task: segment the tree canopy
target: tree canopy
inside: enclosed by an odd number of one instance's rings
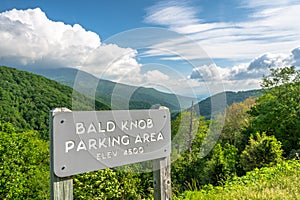
[[[5,122],[9,122],[18,129],[23,130],[36,130],[40,133],[41,137],[46,139],[48,138],[49,120],[49,111],[57,107],[66,107],[70,109],[73,107],[84,110],[92,110],[94,105],[96,110],[109,109],[109,107],[97,101],[94,101],[78,93],[71,88],[58,83],[38,75],[23,71],[21,71],[8,67],[0,66],[0,102],[1,100],[0,109],[0,121]]]
[[[256,105],[251,109],[250,114],[254,117],[249,128],[253,133],[258,132],[266,132],[267,135],[274,135],[281,143],[286,155],[293,149],[300,149],[300,77],[300,73],[295,67],[291,66],[292,67],[278,68],[271,68],[271,74],[264,77],[261,85],[265,90],[265,94],[259,98]]]

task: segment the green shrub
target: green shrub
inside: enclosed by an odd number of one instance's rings
[[[251,135],[250,138],[249,143],[244,150],[241,155],[241,159],[240,162],[242,166],[245,171],[249,171],[254,169],[256,168],[260,168],[272,164],[276,163],[282,159],[282,154],[283,152],[281,148],[281,143],[274,137],[276,136],[268,136],[264,133],[263,132],[261,136],[259,133],[254,134],[256,135]]]
[[[220,143],[216,145],[213,150],[213,154],[211,159],[206,162],[204,170],[204,176],[203,178],[205,182],[203,183],[217,184],[222,182],[230,178],[231,177],[236,175],[237,163],[237,155],[238,149],[232,145],[226,143],[223,148]]]

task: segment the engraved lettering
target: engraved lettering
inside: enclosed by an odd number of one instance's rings
[[[74,141],[68,141],[66,142],[65,143],[65,153],[68,153],[69,151],[69,150],[73,149],[75,145]]]
[[[80,122],[78,123],[76,123],[76,134],[83,134],[85,131],[84,123]]]

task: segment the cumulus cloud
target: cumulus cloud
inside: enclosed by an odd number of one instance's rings
[[[65,24],[61,22],[55,22],[48,19],[43,11],[38,8],[34,9],[22,10],[15,9],[1,13],[0,14],[0,38],[2,42],[0,47],[1,59],[2,62],[7,62],[16,65],[20,65],[47,64],[51,63],[57,66],[66,66],[75,65],[82,62],[86,53],[93,49],[97,48],[100,44],[100,39],[98,35],[92,32],[84,30],[80,25],[76,24],[73,26]]]
[[[190,76],[191,79],[199,79],[203,81],[219,81],[227,78],[228,74],[228,71],[225,69],[219,67],[214,64],[210,64],[212,65],[205,65],[197,67],[194,68]]]
[[[249,63],[247,67],[244,67],[247,65],[243,65],[245,66],[238,69],[240,70],[233,70],[229,73],[231,74],[230,79],[243,80],[251,78],[254,79],[261,79],[263,75],[265,75],[269,73],[269,68],[272,67],[278,68],[279,67],[283,67],[291,64],[287,61],[288,56],[283,54],[278,54],[266,53],[262,55],[255,58]]]
[[[151,82],[155,82],[168,81],[170,80],[170,77],[163,73],[157,70],[151,70],[153,71],[149,71],[146,73],[145,74],[146,79]]]
[[[289,59],[286,59],[293,65],[299,67],[300,65],[300,47],[296,48],[293,50],[292,51]]]
[[[129,48],[122,48],[114,44],[102,44],[99,35],[93,32],[85,30],[80,24],[69,25],[62,22],[58,22],[48,19],[45,13],[39,8],[34,9],[20,10],[15,9],[0,13],[0,38],[1,42],[0,49],[0,62],[7,65],[14,66],[47,67],[67,67],[78,68],[98,76],[105,74],[109,77],[116,78],[120,75],[126,74],[129,71],[139,72],[141,65],[136,61],[135,57],[138,53],[134,50]]]
[[[269,68],[279,68],[287,66],[296,66],[299,70],[300,62],[299,63],[300,55],[300,47],[294,49],[288,54],[282,54],[266,53],[259,56],[255,58],[248,63],[242,63],[238,65],[231,67],[224,68],[214,65],[202,65],[194,68],[190,76],[191,79],[195,79],[201,82],[207,82],[222,81],[222,82],[227,90],[240,90],[240,88],[249,89],[255,89],[260,87],[260,82],[263,76],[263,75],[267,75],[270,73]]]
[[[233,78],[237,79],[241,79],[246,78],[242,75],[246,73],[246,77],[261,78],[263,74],[264,75],[267,75],[269,72],[269,68],[281,68],[287,66],[294,66],[299,67],[300,52],[300,48],[295,48],[288,54],[280,54],[266,53],[253,59],[246,68],[238,73],[234,74]]]
[[[280,66],[284,65],[284,61],[285,57],[284,55],[276,54],[266,53],[256,58],[249,64],[248,69],[249,70],[263,70],[269,67],[273,67],[276,66],[280,67]]]
[[[131,82],[136,81],[140,72],[141,64],[139,64],[135,58],[137,54],[136,50],[129,48],[121,48],[114,44],[102,44],[102,45],[90,52],[85,60],[82,66],[78,67],[79,69],[87,71],[92,74],[97,75],[97,77],[110,79],[115,81],[126,80],[131,83]]]

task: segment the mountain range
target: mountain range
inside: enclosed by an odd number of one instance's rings
[[[92,97],[105,104],[109,106],[113,109],[148,109],[157,104],[168,107],[171,111],[176,112],[180,111],[187,108],[191,106],[191,102],[196,100],[194,98],[162,92],[152,88],[139,87],[117,83],[107,80],[99,79],[92,75],[83,71],[71,68],[46,69],[44,68],[29,68],[25,69],[33,73],[41,75],[61,83],[70,87],[88,96]]]
[[[210,120],[211,114],[221,112],[228,106],[235,102],[240,102],[251,96],[258,97],[263,92],[260,90],[255,90],[235,92],[226,91],[209,97],[198,102],[194,99],[173,94],[165,93],[152,88],[148,88],[125,85],[106,80],[98,79],[88,73],[69,68],[53,69],[30,69],[31,73],[8,67],[0,67],[0,97],[1,101],[0,110],[0,121],[8,121],[18,125],[15,127],[26,128],[32,128],[36,130],[43,130],[47,129],[48,114],[50,110],[56,107],[65,107],[77,110],[84,110],[131,109],[148,109],[155,105],[159,104],[168,107],[171,111],[173,119],[180,110],[191,109],[192,102],[195,102],[194,109],[198,115],[206,116],[204,117]],[[40,119],[35,119],[38,115]],[[42,116],[39,112],[43,112]]]
[[[212,112],[217,113],[221,112],[228,105],[230,105],[235,102],[241,102],[250,97],[257,97],[262,94],[262,90],[255,90],[232,92],[234,91],[226,91],[211,96],[201,100],[194,99],[190,97],[186,97],[178,95],[165,93],[152,88],[139,87],[122,84],[103,79],[99,79],[88,73],[75,69],[68,68],[50,69],[34,68],[28,70],[71,87],[88,96],[92,96],[99,101],[115,109],[149,109],[154,105],[159,104],[168,107],[174,114],[185,109],[191,109],[192,102],[195,102],[194,109],[197,115],[201,115],[209,119],[211,116]],[[90,90],[92,85],[93,91]]]

